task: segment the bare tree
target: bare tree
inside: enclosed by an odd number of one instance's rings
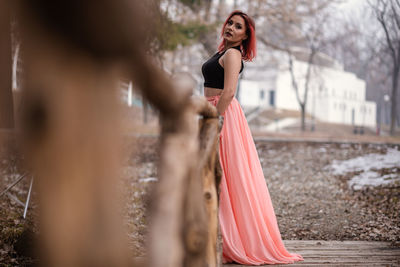
[[[294,3],[293,1],[258,1],[258,4],[264,4],[265,9],[261,9],[257,13],[258,16],[267,15],[267,24],[272,25],[266,29],[268,30],[259,32],[257,38],[266,45],[276,50],[285,51],[288,55],[288,68],[291,76],[292,84],[298,102],[301,110],[301,128],[303,132],[306,129],[305,122],[305,114],[311,78],[316,72],[312,70],[314,66],[319,64],[316,60],[318,53],[322,51],[326,44],[333,41],[329,39],[337,39],[337,37],[326,37],[326,25],[329,19],[329,13],[325,12],[331,3],[336,2],[329,0],[325,1],[305,0]],[[295,75],[293,59],[297,57],[293,47],[298,46],[306,48],[308,52],[306,57],[302,56],[301,60],[307,62],[307,68],[304,77],[304,89],[302,97],[300,94],[299,78]]]
[[[339,33],[345,34],[346,38],[342,38],[330,43],[325,51],[330,56],[335,58],[343,64],[344,70],[354,73],[361,79],[365,80],[366,84],[366,99],[377,103],[377,111],[376,115],[378,130],[382,128],[379,126],[383,123],[389,125],[390,123],[390,104],[383,96],[390,95],[392,71],[392,64],[387,63],[392,61],[386,43],[386,39],[383,33],[381,24],[375,19],[376,15],[368,3],[357,10],[353,10],[350,17],[343,14],[338,14],[335,23],[336,26],[334,30]],[[397,101],[400,101],[398,93]],[[396,116],[398,120],[400,116]]]
[[[395,130],[396,119],[397,113],[397,94],[399,77],[400,67],[400,0],[375,0],[373,1],[369,1],[370,6],[373,10],[375,14],[377,19],[382,27],[386,41],[386,47],[389,54],[392,60],[392,71],[391,106],[391,111],[390,134],[394,136]]]
[[[305,118],[306,107],[310,88],[310,83],[312,76],[316,72],[312,69],[317,66],[316,57],[318,53],[322,51],[326,41],[324,34],[325,29],[324,25],[328,17],[327,15],[320,16],[316,15],[307,23],[301,31],[308,49],[307,63],[307,67],[304,79],[304,90],[303,95],[304,96],[300,97],[300,92],[298,84],[299,82],[295,75],[293,65],[293,52],[291,49],[287,49],[289,61],[289,71],[290,71],[293,89],[295,90],[297,102],[299,103],[301,111],[301,130],[306,131]]]

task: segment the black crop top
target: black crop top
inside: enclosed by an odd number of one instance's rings
[[[225,49],[225,51],[219,54],[218,52],[214,55],[202,65],[202,73],[204,77],[205,82],[204,83],[204,87],[209,87],[213,88],[222,89],[224,88],[224,68],[220,65],[219,60],[219,59],[226,51]],[[241,68],[239,73],[241,73],[243,69],[243,61],[240,63],[242,63]],[[231,47],[237,49],[240,51],[240,46],[235,46],[237,47]]]

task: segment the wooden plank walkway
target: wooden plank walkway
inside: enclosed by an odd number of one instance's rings
[[[389,242],[365,241],[335,241],[313,240],[284,240],[285,246],[289,252],[302,254],[304,261],[296,262],[292,264],[277,264],[272,266],[285,266],[290,267],[303,266],[389,266],[400,266],[400,247],[393,248],[389,246]],[[245,265],[231,264],[224,264],[223,267],[245,267]],[[270,266],[272,265],[261,265],[264,266]]]

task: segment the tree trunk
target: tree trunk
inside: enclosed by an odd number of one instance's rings
[[[398,83],[399,77],[400,65],[396,64],[393,72],[392,83],[392,88],[391,107],[391,114],[390,131],[390,135],[393,136],[395,135],[396,124],[397,110],[397,95]]]
[[[216,14],[216,19],[214,20],[218,23],[224,19],[223,17],[225,13],[225,0],[219,0],[218,2],[218,6]]]
[[[12,88],[12,77],[11,42],[11,35],[10,12],[10,6],[8,5],[9,1],[0,1],[0,57],[1,61],[0,66],[0,129],[3,128],[11,129],[14,128],[14,110]]]
[[[215,35],[214,33],[210,34],[206,33],[201,33],[200,36],[200,41],[206,51],[209,55],[212,55],[216,50],[215,39]]]
[[[306,130],[305,119],[305,105],[301,105],[301,130],[304,131]]]
[[[212,2],[212,0],[206,0],[204,4],[205,5],[205,9],[204,20],[206,23],[210,22],[210,17]]]

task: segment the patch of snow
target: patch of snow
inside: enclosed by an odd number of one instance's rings
[[[350,148],[351,146],[351,145],[347,143],[344,143],[339,146],[342,148]]]
[[[154,182],[158,181],[158,178],[154,177],[148,177],[144,178],[140,178],[139,181],[140,182],[146,183],[149,182]]]
[[[361,173],[350,180],[348,182],[349,187],[358,190],[367,185],[374,186],[389,184],[400,180],[399,175],[395,173],[387,174],[382,176],[374,170],[396,168],[400,168],[400,151],[389,147],[386,154],[378,154],[374,153],[368,154],[351,159],[342,161],[334,160],[331,165],[326,166],[325,169],[331,171],[335,175],[345,175],[346,173],[357,172]]]
[[[284,118],[280,120],[275,120],[277,121],[272,122],[265,126],[260,128],[260,130],[264,131],[273,132],[281,130],[289,126],[290,126],[294,125],[299,122],[299,119],[295,118],[287,117],[289,118]]]
[[[395,181],[399,181],[400,183],[400,177],[396,174],[387,174],[382,176],[378,173],[373,171],[367,171],[355,176],[350,180],[349,179],[348,184],[349,188],[353,188],[354,190],[358,190],[365,186],[372,186],[385,185],[393,183]]]
[[[334,160],[328,168],[332,170],[333,174],[338,175],[343,175],[350,172],[361,171],[368,171],[372,169],[377,169],[399,167],[400,169],[400,151],[396,150],[397,149],[388,148],[386,154],[378,154],[374,153],[368,154],[362,156],[347,160],[341,161]]]

